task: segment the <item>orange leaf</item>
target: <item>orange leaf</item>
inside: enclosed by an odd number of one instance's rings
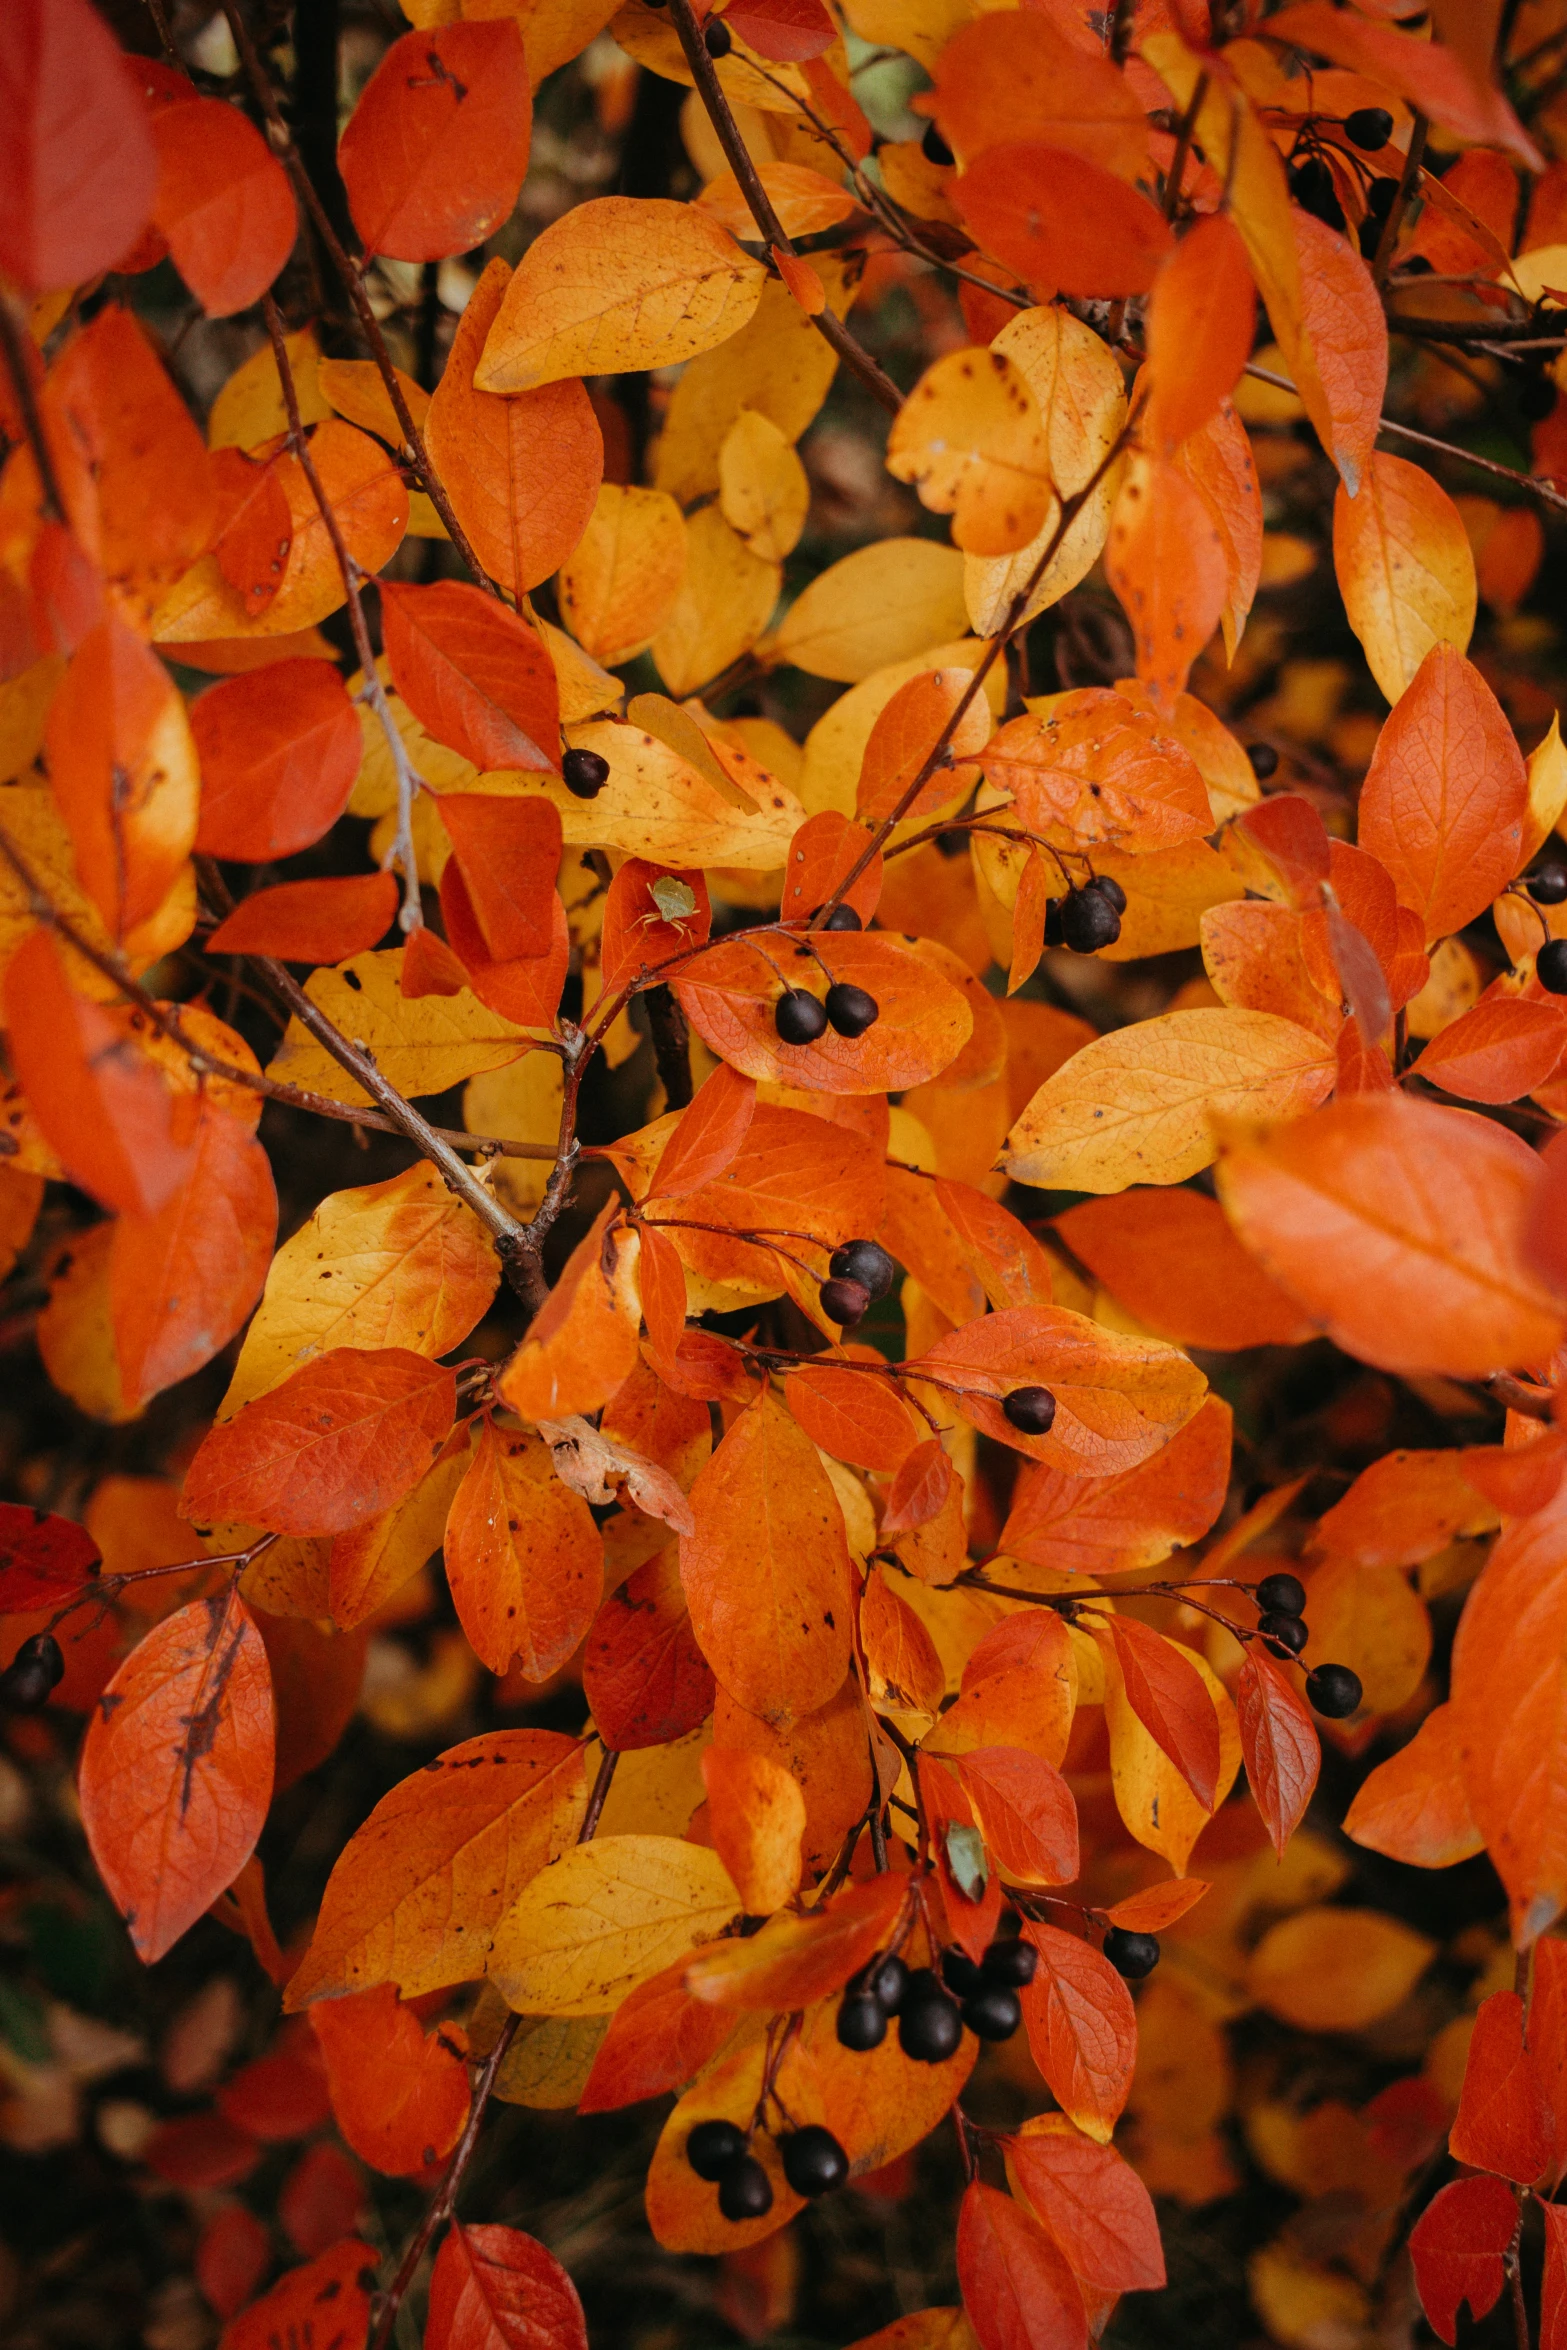
[[[638,1360],[638,1318],[630,1287],[637,1260],[637,1238],[621,1220],[619,1202],[611,1199],[573,1251],[546,1302],[498,1381],[500,1398],[522,1417],[535,1423],[593,1412],[610,1399]]]
[[[946,1690],[946,1675],[934,1643],[912,1608],[892,1590],[882,1573],[869,1575],[859,1613],[860,1638],[870,1675],[869,1690],[873,1703],[889,1703],[936,1713]]]
[[[46,743],[52,789],[70,833],[78,877],[116,941],[154,913],[166,898],[196,839],[199,784],[194,746],[180,697],[160,660],[112,613],[88,632],[77,647],[49,712]]]
[[[548,1446],[534,1433],[501,1431],[488,1418],[481,1427],[472,1462],[452,1503],[444,1543],[447,1575],[457,1616],[475,1652],[492,1673],[505,1674],[514,1663],[526,1681],[544,1681],[569,1659],[591,1624],[602,1595],[602,1541],[586,1503],[557,1479]]]
[[[416,2174],[451,2152],[468,2114],[470,2099],[466,2066],[438,2034],[425,2032],[413,2010],[401,2004],[392,1986],[385,1984],[345,1997],[317,2002],[309,2016],[324,2059],[333,2113],[344,2140],[370,2167],[390,2175]]]
[[[1081,2136],[1062,2116],[1046,2115],[1033,2120],[1003,2144],[1008,2170],[1031,2209],[1052,2234],[1076,2276],[1101,2293],[1156,2289],[1167,2281],[1157,2221],[1149,2192],[1131,2166],[1113,2149]]]
[[[157,162],[132,67],[98,13],[84,0],[15,0],[0,23],[0,269],[30,293],[77,285],[119,262],[133,247],[152,206]]]
[[[1195,1878],[1154,1883],[1110,1906],[1105,1913],[1110,1922],[1131,1931],[1159,1933],[1188,1912],[1211,1888],[1206,1882]]]
[[[548,957],[557,932],[556,879],[561,853],[560,815],[552,803],[537,796],[509,798],[485,794],[445,793],[439,802],[441,821],[453,845],[453,856],[489,959],[498,964]]]
[[[79,1790],[83,1822],[96,1864],[145,1964],[160,1959],[236,1877],[255,1846],[271,1799],[273,1771],[273,1714],[271,1680],[261,1637],[233,1584],[210,1600],[194,1600],[154,1627],[119,1668],[91,1714],[82,1756]]]
[[[1035,1977],[1021,1995],[1031,2052],[1054,2096],[1076,2125],[1098,2143],[1108,2143],[1130,2088],[1136,2052],[1136,2015],[1124,1981],[1094,1947],[1059,1929],[1029,1921],[1022,1930],[1040,1954]]]
[[[308,2344],[311,2350],[361,2350],[369,2331],[372,2292],[376,2283],[379,2256],[365,2244],[351,2236],[301,2267],[290,2270],[269,2291],[226,2325],[219,2350],[274,2350],[278,2343]]]
[[[609,1748],[622,1751],[671,1743],[700,1726],[714,1708],[713,1674],[696,1644],[679,1577],[676,1551],[670,1546],[640,1568],[604,1601],[590,1628],[582,1664],[583,1693],[592,1712],[595,1730]]]
[[[1222,212],[1198,221],[1164,261],[1155,283],[1145,325],[1150,389],[1143,422],[1154,447],[1166,455],[1205,424],[1234,389],[1251,354],[1255,328],[1256,296],[1245,245],[1230,220]]]
[[[1467,1100],[1496,1104],[1514,1101],[1537,1090],[1552,1076],[1567,1046],[1567,1010],[1558,1002],[1489,991],[1426,1045],[1417,1064],[1419,1075],[1447,1092]]]
[[[209,317],[226,317],[247,309],[266,292],[292,253],[297,233],[296,202],[285,171],[246,114],[222,100],[193,96],[153,112],[150,127],[157,154],[157,184],[150,216],[165,238],[176,268]]]
[[[207,689],[191,707],[191,727],[200,759],[203,789],[195,847],[210,856],[263,862],[289,855],[321,838],[346,807],[363,754],[363,738],[356,712],[337,669],[322,660],[292,660],[270,664]]]
[[[1172,1343],[1217,1351],[1299,1343],[1314,1333],[1311,1319],[1267,1277],[1237,1240],[1217,1202],[1187,1188],[1144,1188],[1086,1200],[1056,1219],[1056,1229],[1073,1253],[1137,1320]]]
[[[830,1027],[815,1043],[788,1045],[778,1037],[773,1009],[784,985],[823,994],[827,983],[815,958],[802,948],[771,952],[771,964],[756,947],[740,940],[717,942],[672,981],[673,990],[708,1048],[747,1076],[833,1094],[860,1095],[906,1089],[939,1075],[955,1058],[972,1030],[973,1012],[958,990],[907,949],[880,935],[818,933],[817,952],[833,979],[865,989],[879,1006],[876,1021],[856,1039],[838,1036]]]
[[[1263,555],[1263,513],[1255,463],[1246,428],[1229,400],[1223,401],[1216,415],[1179,445],[1173,462],[1201,496],[1219,535],[1227,578],[1220,618],[1227,655],[1231,658],[1244,629],[1260,580]]]
[[[1023,278],[1041,300],[1059,293],[1100,298],[1146,293],[1153,286],[1159,263],[1173,242],[1168,224],[1149,201],[1103,165],[1062,148],[1027,142],[988,146],[954,184],[953,198],[977,243]]]
[[[1343,1101],[1266,1135],[1232,1139],[1220,1154],[1220,1200],[1242,1239],[1268,1271],[1347,1352],[1385,1369],[1482,1376],[1499,1367],[1545,1360],[1559,1340],[1563,1317],[1523,1262],[1522,1233],[1538,1177],[1538,1160],[1514,1135],[1472,1113],[1380,1093]]]
[[[407,937],[399,978],[399,990],[403,997],[410,1000],[432,995],[449,996],[460,995],[469,984],[468,971],[449,946],[426,924],[422,924]]]
[[[1116,1655],[1129,1705],[1162,1751],[1168,1756],[1205,1810],[1213,1810],[1221,1762],[1218,1718],[1210,1691],[1180,1646],[1135,1618],[1118,1615],[1096,1615],[1093,1634]]]
[[[705,1080],[688,1107],[681,1114],[678,1126],[655,1166],[649,1185],[649,1194],[678,1199],[716,1181],[729,1171],[747,1136],[756,1108],[756,1084],[723,1064]]]
[[[1516,871],[1522,856],[1522,829],[1528,803],[1528,777],[1506,716],[1479,672],[1448,644],[1434,644],[1384,725],[1361,793],[1359,844],[1381,860],[1393,877],[1399,900],[1423,917],[1428,942],[1461,929],[1485,909]]]
[[[1200,489],[1172,461],[1136,453],[1129,462],[1116,503],[1105,553],[1105,573],[1132,626],[1138,674],[1167,702],[1185,688],[1192,664],[1219,625],[1229,593],[1230,572],[1224,535]]]
[[[981,2350],[1085,2350],[1089,2337],[1083,2302],[1072,2270],[1054,2239],[1031,2212],[976,2177],[965,2190],[957,2226],[957,2269],[965,2307]]]
[[[243,599],[246,618],[255,618],[273,601],[281,584],[292,542],[293,514],[275,462],[256,463],[238,449],[225,447],[212,453],[211,470],[218,501],[217,529],[211,546],[224,579]]]
[[[1341,234],[1294,204],[1289,216],[1299,255],[1302,316],[1330,422],[1329,451],[1352,498],[1357,495],[1372,463],[1386,389],[1388,369],[1388,330],[1379,293],[1365,262]]]
[[[769,256],[793,299],[808,318],[820,316],[827,308],[826,292],[819,275],[807,260],[774,244],[769,246]]]
[[[588,2350],[588,2338],[580,2302],[568,2273],[545,2247],[519,2230],[499,2225],[468,2225],[455,2221],[441,2244],[431,2277],[425,2336],[426,2350]]]
[[[958,1475],[939,1439],[930,1437],[917,1444],[898,1465],[888,1494],[880,1528],[884,1538],[912,1530],[938,1519],[948,1504]]]
[[[1088,849],[1102,845],[1136,852],[1174,846],[1212,829],[1213,819],[1205,785],[1190,752],[1158,722],[1109,689],[1088,687],[1054,698],[1046,710],[1010,720],[992,739],[982,761],[987,780],[1012,794],[1028,827],[1064,849]]]
[[[381,582],[381,602],[386,652],[397,690],[427,732],[482,770],[559,771],[559,696],[554,666],[538,632],[498,599],[465,582],[447,580],[424,586]],[[496,811],[534,809],[551,803],[529,799],[489,802]],[[497,954],[542,950],[496,947]]]
[[[1271,1839],[1280,1856],[1309,1805],[1320,1767],[1320,1744],[1309,1712],[1294,1688],[1255,1641],[1247,1647],[1236,1692],[1237,1714],[1248,1780]]]
[[[952,666],[922,673],[899,687],[877,717],[865,747],[857,789],[856,818],[862,826],[874,827],[892,815],[972,686],[973,671]],[[991,710],[983,692],[974,694],[933,773],[903,814],[911,820],[931,813],[968,793],[978,779],[979,769],[972,764],[991,735]]]
[[[1367,76],[1455,134],[1462,142],[1510,151],[1531,171],[1541,169],[1540,155],[1500,91],[1475,79],[1452,49],[1341,12],[1324,0],[1295,0],[1270,21],[1270,35],[1328,57]]]
[[[1076,22],[1041,12],[1024,12],[1016,25],[992,24],[985,17],[963,24],[941,49],[936,66],[935,116],[953,151],[968,163],[991,145],[1023,139],[1082,155],[1129,181],[1146,172],[1148,157],[1147,123],[1136,96],[1096,42],[1074,40],[1070,27]]]
[[[1555,2131],[1549,2094],[1539,2061],[1528,2042],[1524,2002],[1516,1992],[1500,1991],[1481,2002],[1469,2046],[1458,2112],[1449,2137],[1452,2158],[1477,2170],[1496,2173],[1526,2186],[1540,2179],[1553,2160]]]
[[[550,921],[549,946],[542,954],[498,960],[491,957],[457,854],[447,858],[440,884],[442,917],[450,945],[466,971],[469,984],[482,1003],[522,1027],[548,1031],[553,1027],[569,964],[570,936],[564,905],[553,886],[547,900]],[[496,894],[506,903],[506,892]]]
[[[779,918],[787,922],[803,920],[839,893],[843,880],[870,842],[869,830],[835,810],[824,810],[808,818],[791,840]],[[882,889],[882,857],[878,851],[843,899],[867,922],[875,911]]]
[[[717,2054],[734,2029],[734,2014],[693,1995],[682,1987],[687,1960],[683,1959],[632,1991],[613,2015],[577,2104],[579,2113],[608,2111],[677,2089],[698,2076]]]
[[[696,1360],[689,1362],[683,1375],[676,1365],[685,1337],[687,1295],[683,1260],[669,1237],[653,1226],[641,1227],[639,1282],[649,1357],[659,1375],[683,1394],[701,1394],[705,1399],[729,1391],[725,1383],[733,1377],[749,1392],[741,1360],[721,1341],[695,1332],[705,1371],[697,1386],[682,1385],[682,1377],[698,1377]]]
[[[439,260],[482,244],[512,212],[527,167],[532,117],[531,91],[520,27],[510,16],[409,32],[391,44],[364,89],[339,143],[339,160],[353,220],[367,251],[414,262]]]
[[[603,986],[606,994],[621,988],[644,968],[649,969],[705,943],[711,930],[711,904],[705,876],[699,868],[672,869],[638,858],[627,858],[613,878],[606,896],[600,954]],[[682,883],[695,902],[690,912],[667,919],[653,893],[654,884],[669,881]]]
[[[391,872],[282,883],[243,899],[203,943],[207,953],[252,954],[319,964],[338,963],[378,945],[396,916],[399,899],[398,882]]]
[[[693,1995],[712,2005],[760,2010],[798,2008],[834,1993],[889,1943],[906,1892],[906,1880],[890,1871],[850,1886],[818,1909],[778,1915],[752,1937],[714,1943],[686,1961],[683,1980]]]
[[[897,1470],[919,1444],[921,1424],[893,1382],[869,1369],[861,1370],[828,1359],[796,1366],[784,1377],[784,1399],[791,1413],[812,1442],[836,1457],[875,1471]]]
[[[1074,1882],[1079,1868],[1077,1811],[1072,1795],[1062,1774],[1040,1755],[1004,1745],[974,1748],[955,1759],[953,1765],[993,1860],[1011,1878],[1031,1885],[1060,1885]]]
[[[258,1524],[295,1536],[335,1533],[365,1523],[413,1490],[446,1441],[456,1412],[455,1373],[402,1348],[363,1351],[340,1346],[319,1357],[208,1433],[186,1475],[181,1512],[188,1520]]]
[[[1486,1533],[1495,1521],[1467,1475],[1465,1451],[1405,1451],[1400,1448],[1371,1463],[1318,1522],[1313,1545],[1362,1564],[1408,1568],[1434,1556],[1458,1535]]]
[[[783,1908],[800,1886],[801,1841],[806,1819],[805,1799],[792,1775],[770,1757],[751,1751],[713,1746],[704,1751],[700,1762],[708,1801],[708,1820],[713,1847],[737,1887],[747,1914],[765,1917]]]

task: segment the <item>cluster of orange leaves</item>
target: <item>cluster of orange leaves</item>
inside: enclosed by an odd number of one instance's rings
[[[272,335],[212,411],[206,440],[123,298],[77,322],[73,295],[169,259],[207,317],[250,310],[294,251],[295,196],[278,144],[174,67],[120,56],[84,0],[15,0],[1,31],[1,266],[18,363],[0,392],[0,945],[10,1083],[0,1201],[9,1256],[25,1247],[49,1182],[102,1209],[39,1341],[53,1376],[86,1409],[131,1416],[242,1339],[216,1419],[184,1463],[179,1512],[199,1558],[180,1603],[118,1657],[128,1588],[89,1534],[12,1509],[0,1527],[11,1648],[54,1622],[82,1632],[57,1698],[87,1709],[81,1817],[100,1873],[148,1963],[223,1904],[309,2023],[148,2159],[170,2180],[228,2181],[328,2112],[367,2162],[422,2176],[457,2145],[471,2111],[466,2056],[549,2022],[547,2098],[600,2111],[677,2089],[647,2183],[659,2242],[733,2251],[798,2210],[770,2117],[826,2124],[867,2176],[926,2136],[979,2054],[852,2056],[836,2042],[842,1986],[880,1950],[979,1955],[1014,1897],[1039,1969],[1022,1998],[1032,2058],[1057,2107],[1002,2147],[1010,2192],[973,2175],[956,2250],[968,2324],[984,2350],[1087,2345],[1122,2292],[1162,2281],[1148,2192],[1111,2133],[1133,2092],[1137,2018],[1099,1933],[1172,1926],[1206,1888],[1185,1877],[1241,1768],[1281,1854],[1311,1801],[1320,1759],[1301,1674],[1348,1662],[1364,1703],[1341,1742],[1359,1752],[1422,1685],[1430,1625],[1408,1576],[1456,1539],[1500,1530],[1460,1628],[1450,1695],[1364,1784],[1348,1832],[1428,1867],[1486,1849],[1537,1957],[1527,2032],[1523,2000],[1481,2008],[1451,2151],[1478,2174],[1445,2189],[1415,2231],[1432,2322],[1497,2298],[1518,2205],[1561,2164],[1560,1942],[1539,1940],[1567,1905],[1561,1707],[1567,1163],[1485,1109],[1567,1113],[1567,1008],[1534,970],[1563,917],[1517,887],[1567,809],[1556,730],[1528,760],[1467,657],[1477,585],[1459,510],[1427,471],[1377,448],[1387,377],[1383,299],[1348,238],[1290,204],[1284,156],[1308,108],[1352,221],[1365,211],[1337,128],[1351,107],[1382,105],[1395,176],[1417,112],[1456,142],[1538,169],[1541,159],[1464,35],[1461,8],[1424,44],[1370,10],[1299,3],[1219,48],[1201,0],[1133,10],[1126,56],[1067,3],[973,14],[910,5],[910,46],[954,162],[885,145],[881,165],[904,212],[966,253],[969,344],[936,358],[892,426],[886,458],[954,543],[893,539],[844,558],[774,616],[810,497],[794,444],[822,404],[857,281],[845,225],[869,145],[837,27],[816,0],[740,0],[717,18],[720,100],[759,123],[751,150],[782,244],[718,166],[693,204],[606,197],[544,230],[513,269],[492,260],[433,393],[369,361],[323,359],[309,325]],[[1279,359],[1340,477],[1332,532],[1339,587],[1389,704],[1361,796],[1357,843],[1331,837],[1307,798],[1262,795],[1242,746],[1186,688],[1221,629],[1233,653],[1263,558],[1246,425],[1232,402],[1264,304]],[[417,9],[362,93],[339,164],[367,255],[435,262],[473,249],[510,217],[526,168],[534,79],[584,48],[609,7]],[[338,1857],[308,1948],[277,1950],[253,1856],[274,1792],[331,1752],[356,1696],[366,1627],[438,1550],[461,1631],[478,1661],[532,1685],[580,1658],[582,1735],[518,1729],[473,1738],[394,1788]],[[1299,1666],[1270,1655],[1243,1592],[1248,1550],[1275,1547],[1298,1488],[1228,1516],[1231,1420],[1203,1356],[1327,1335],[1350,1357],[1415,1381],[1507,1377],[1503,1441],[1376,1461],[1304,1536],[1311,1643]],[[258,1122],[265,1097],[384,1114],[463,1084],[465,1126],[534,1152],[333,1193],[284,1245]],[[1206,975],[1159,1013],[1101,1035],[1028,989],[1067,887],[1105,875],[1125,892],[1120,961],[1200,946]],[[429,2289],[431,2350],[583,2338],[576,2296],[550,2256],[516,2230],[454,2227]],[[333,2340],[360,2343],[370,2321],[365,2246],[289,2224],[312,2259],[245,2311],[265,2269],[241,2219],[206,2254],[232,2350],[330,2304]],[[1010,699],[995,647],[1102,564],[1137,649],[1116,686]],[[628,1007],[661,986],[697,1040],[690,1100],[585,1150],[574,1132],[582,1069],[635,1048]],[[138,983],[197,931],[209,954],[311,965],[267,1075],[203,1003]],[[652,483],[610,480],[589,378],[684,364]],[[904,1270],[897,1362],[835,1322],[819,1294],[835,1250],[875,1239]],[[702,2119],[754,2124],[775,2199],[766,2218],[731,2225],[683,2159]],[[773,721],[714,715],[726,672],[792,669],[848,687],[803,746]],[[1414,234],[1548,288],[1487,226],[1485,170],[1450,178]],[[216,864],[266,866],[372,819],[370,870],[227,893]],[[782,988],[867,991],[875,1018],[787,1043],[774,1009]],[[615,35],[646,70],[692,80],[674,11],[623,7]],[[460,1350],[493,1311],[504,1271],[531,1264],[530,1321],[504,1360]],[[319,624],[378,589],[381,655],[346,682]],[[1490,912],[1512,962],[1472,1002],[1451,979],[1455,936]],[[1180,1597],[1118,1605],[1127,1578],[1223,1528]],[[411,531],[471,553],[476,576],[379,579]],[[600,1200],[545,1290],[539,1239],[594,1167]],[[1042,1230],[1001,1199],[1006,1182],[1082,1195]],[[461,2044],[424,2028],[454,1986],[486,1980]],[[1563,2238],[1549,2203],[1546,2333],[1563,2325]],[[615,670],[649,649],[665,690],[627,705]],[[902,2321],[904,2350],[961,2338],[953,2311]],[[1048,1389],[1042,1434],[1004,1410],[1015,1390]],[[949,868],[933,836],[966,831],[972,861]]]

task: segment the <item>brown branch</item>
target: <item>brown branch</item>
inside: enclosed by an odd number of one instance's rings
[[[486,592],[499,598],[501,592],[481,563],[450,502],[407,403],[381,329],[364,288],[362,274],[344,248],[304,164],[236,1],[223,0],[224,11],[252,91],[265,115],[275,149],[350,300],[392,406],[421,488],[431,500],[457,553],[475,582]]]
[[[1554,511],[1567,513],[1567,496],[1543,477],[1527,474],[1459,446],[1405,425],[1385,415],[1379,419],[1379,430],[1497,477],[1533,494]],[[1250,376],[1289,393],[1297,393],[1297,388],[1291,379],[1248,362],[1245,372]]]
[[[669,13],[706,112],[764,241],[788,257],[795,257],[796,248],[782,227],[738,128],[711,58],[708,54],[691,0],[669,0]],[[884,407],[895,413],[902,407],[902,394],[889,376],[829,308],[813,316],[812,323],[843,361]]]
[[[475,2150],[485,2111],[522,2018],[514,2011],[508,2015],[474,2085],[469,2115],[440,2185],[404,2253],[390,2287],[383,2298],[368,2350],[387,2350],[403,2300],[436,2232],[451,2218],[465,2174]],[[578,1845],[590,1841],[597,1829],[620,1755],[612,1748],[603,1754],[577,1839]]]

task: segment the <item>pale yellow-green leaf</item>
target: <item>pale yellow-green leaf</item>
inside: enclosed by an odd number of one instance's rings
[[[986,0],[845,0],[844,13],[854,33],[874,47],[888,46],[905,51],[929,72],[933,72],[941,51],[956,33],[979,14]]]
[[[572,2017],[524,2016],[496,2077],[494,2093],[501,2101],[539,2110],[561,2111],[575,2109],[608,2028],[607,2016]]]
[[[707,1795],[700,1762],[703,1750],[713,1742],[712,1719],[669,1744],[632,1749],[621,1755],[600,1822],[600,1836],[683,1836],[692,1815]]]
[[[892,537],[853,551],[810,582],[763,647],[766,658],[827,678],[853,683],[965,633],[963,557],[956,550],[927,540]]]
[[[571,1851],[535,1877],[496,1928],[489,1967],[491,1978],[514,2009],[529,2014],[585,2016],[612,2012],[632,1990],[701,1942],[710,1940],[740,1915],[740,1898],[715,1852],[667,1836],[602,1836]]]
[[[1076,1053],[1036,1092],[1012,1130],[1003,1162],[1013,1180],[1053,1188],[1115,1193],[1135,1183],[1179,1183],[1213,1161],[1213,1118],[1279,1119],[1302,1115],[1325,1101],[1337,1077],[1333,1047],[1278,1014],[1227,1008],[1165,1013],[1096,1039]]]
[[[367,952],[338,967],[314,971],[305,992],[342,1034],[371,1053],[383,1074],[404,1095],[415,1098],[440,1092],[486,1070],[499,1069],[527,1049],[528,1033],[485,1007],[467,988],[452,997],[405,998],[399,991],[403,949]],[[349,1104],[363,1104],[365,1092],[294,1018],[267,1074]]]
[[[687,560],[683,582],[664,623],[651,642],[652,657],[670,694],[683,697],[694,693],[725,671],[760,639],[777,602],[781,581],[781,563],[760,557],[731,526],[717,506],[706,506],[692,517],[687,528]]]

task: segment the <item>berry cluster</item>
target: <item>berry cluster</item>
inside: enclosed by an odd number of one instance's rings
[[[765,2168],[750,2151],[750,2136],[731,2121],[715,2119],[695,2124],[686,2141],[686,2159],[699,2178],[717,2185],[720,2213],[733,2223],[761,2217],[771,2209],[775,2196]],[[841,2144],[825,2126],[808,2124],[784,2133],[776,2141],[785,2177],[793,2192],[812,2199],[841,2186],[848,2177],[849,2160]]]
[[[1092,954],[1114,943],[1120,935],[1121,917],[1128,901],[1120,884],[1107,874],[1093,875],[1083,885],[1071,887],[1063,898],[1050,900],[1045,927],[1045,944],[1062,945],[1079,954]]]
[[[1257,1632],[1271,1653],[1287,1662],[1299,1656],[1310,1639],[1303,1613],[1307,1594],[1301,1581],[1290,1572],[1268,1574],[1256,1587],[1255,1598],[1260,1611]],[[1306,1693],[1314,1709],[1326,1719],[1341,1719],[1350,1716],[1360,1704],[1363,1692],[1361,1680],[1348,1666],[1326,1662],[1307,1673]]]
[[[940,1967],[910,1968],[892,1953],[874,1960],[848,1983],[838,2011],[837,2036],[843,2046],[860,2053],[875,2048],[885,2039],[891,2018],[897,2017],[900,2049],[914,2061],[937,2065],[957,2051],[965,2025],[981,2040],[1002,2041],[1013,2036],[1023,2017],[1018,1992],[1033,1979],[1038,1953],[1023,1939],[1003,1937],[991,1943],[977,1963],[955,1947],[942,1953]]]
[[[39,1632],[23,1641],[11,1663],[0,1674],[0,1704],[18,1712],[35,1712],[42,1708],[64,1673],[63,1654],[57,1641],[49,1632]]]
[[[1535,971],[1542,987],[1554,995],[1567,995],[1567,939],[1548,937],[1541,944],[1535,956]],[[1524,885],[1530,898],[1536,906],[1555,906],[1567,899],[1567,867],[1552,862],[1528,876]]]
[[[823,1311],[843,1329],[859,1324],[872,1303],[887,1295],[895,1277],[896,1267],[888,1252],[873,1240],[858,1239],[841,1245],[830,1257],[829,1277],[822,1285],[818,1294]]]

